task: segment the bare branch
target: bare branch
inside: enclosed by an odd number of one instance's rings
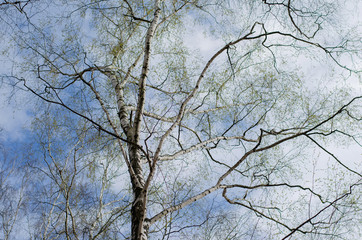
[[[351,194],[352,194],[352,189],[357,186],[361,185],[361,183],[354,183],[356,184],[352,184],[349,188],[349,192],[346,193],[342,195],[337,198],[332,202],[327,205],[327,206],[323,208],[311,217],[296,227],[297,228],[292,229],[290,233],[283,238],[281,239],[283,240],[287,239],[297,231],[300,231],[300,227],[301,228],[306,224],[310,222],[315,218],[321,214],[323,212],[332,206],[334,206],[336,203],[344,198],[345,198]]]

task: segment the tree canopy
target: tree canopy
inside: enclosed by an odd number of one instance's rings
[[[358,1],[292,0],[269,1],[171,0],[28,0],[28,1],[0,1],[2,42],[1,57],[5,67],[0,71],[2,84],[15,91],[13,98],[20,95],[28,98],[20,104],[27,107],[32,119],[29,136],[19,144],[21,150],[2,149],[3,162],[0,168],[0,234],[10,239],[358,239],[361,235],[360,229],[361,203],[361,126],[361,23],[358,17],[361,6]]]

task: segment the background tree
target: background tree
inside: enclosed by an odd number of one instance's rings
[[[27,210],[25,204],[27,201],[27,196],[26,191],[29,180],[29,174],[26,170],[22,168],[24,165],[21,160],[25,161],[30,157],[23,155],[25,151],[18,153],[11,147],[3,144],[3,135],[1,130],[0,132],[0,160],[1,158],[0,167],[0,236],[5,240],[14,239],[17,233],[19,236],[24,232],[20,226],[24,222]]]
[[[32,211],[27,212],[29,233],[32,238],[55,239],[278,239],[307,238],[344,239],[359,238],[358,217],[361,203],[356,193],[361,183],[360,163],[354,159],[342,158],[332,150],[333,144],[344,144],[355,151],[360,145],[360,93],[350,87],[360,76],[360,28],[343,18],[344,10],[338,2],[312,1],[199,1],[195,0],[153,1],[54,1],[33,1],[31,7],[22,7],[28,17],[2,19],[12,46],[7,53],[13,61],[12,71],[4,74],[2,79],[37,96],[39,112],[34,116],[33,135],[36,160],[27,164],[32,172],[32,188],[29,188],[27,205]],[[344,6],[349,7],[359,3],[351,1]],[[314,63],[316,67],[311,74],[309,69]]]

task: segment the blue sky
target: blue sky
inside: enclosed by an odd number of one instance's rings
[[[6,147],[21,151],[23,145],[32,142],[33,138],[30,127],[36,113],[33,106],[36,102],[34,96],[19,90],[14,91],[12,87],[3,82],[0,89],[0,126],[3,130],[0,134],[2,144]],[[321,55],[311,59],[297,56],[291,65],[286,64],[281,66],[281,68],[294,68],[302,70],[304,77],[312,90],[322,82],[328,79],[329,83],[325,90],[331,90],[342,85],[349,89],[354,94],[362,94],[362,89],[361,80],[354,75],[350,78],[343,70],[334,70],[332,75],[328,70],[335,69],[332,62]],[[185,44],[193,51],[198,51],[201,61],[205,61],[218,49],[224,45],[224,40],[214,35],[206,37],[203,33],[204,29],[202,25],[196,25],[194,29],[186,33],[184,40]],[[330,147],[336,155],[346,159],[346,163],[356,167],[361,166],[360,161],[362,154],[362,149],[357,145],[349,146],[336,143]],[[316,149],[310,156],[310,163],[315,160],[316,172],[321,175],[328,174],[325,170],[334,165],[328,165],[326,160],[331,157]],[[346,6],[345,14],[354,13],[346,17],[344,24],[347,23],[361,27],[361,19],[358,12],[361,8],[361,3],[357,3],[356,6]],[[11,63],[4,57],[0,56],[0,75],[6,74],[10,74],[12,67]],[[288,59],[295,56],[292,52],[277,52],[282,59]],[[300,179],[301,182],[309,180],[308,184],[312,184],[312,173],[304,175],[305,179]],[[10,59],[18,57],[15,50],[10,53]],[[222,159],[224,155],[215,153],[216,157]],[[118,190],[124,186],[115,186],[111,189]],[[356,33],[361,32],[361,28],[356,28]],[[225,60],[227,56],[222,56],[221,61]],[[346,58],[345,63],[352,63]],[[188,178],[187,171],[184,176]],[[234,153],[237,160],[237,152]],[[12,41],[5,38],[7,42]],[[360,62],[354,64],[362,64],[361,60]],[[344,104],[341,102],[335,105]],[[88,37],[91,38],[92,34]]]

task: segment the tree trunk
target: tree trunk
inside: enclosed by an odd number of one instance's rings
[[[144,189],[138,188],[134,189],[133,188],[134,194],[134,199],[131,210],[132,226],[132,240],[147,240],[148,238],[148,231],[149,227],[145,220],[146,212],[146,205],[145,203],[146,199],[146,195],[143,190]]]
[[[132,236],[131,240],[144,240],[148,239],[148,230],[149,228],[145,221],[147,209],[146,210],[147,193],[145,189],[145,183],[143,175],[143,171],[141,163],[141,159],[139,150],[136,144],[129,144],[129,155],[132,168],[134,172],[134,176],[132,180],[133,201],[131,210]],[[130,136],[131,143],[134,141],[134,137]]]
[[[155,8],[154,17],[148,29],[145,41],[144,60],[143,58],[142,72],[139,81],[138,97],[137,108],[134,119],[134,124],[128,133],[127,133],[129,141],[134,144],[129,144],[129,148],[130,164],[135,176],[131,176],[132,180],[132,188],[134,196],[131,210],[132,226],[132,240],[144,240],[148,239],[149,222],[146,222],[146,217],[147,209],[146,205],[147,197],[147,187],[145,183],[141,161],[140,152],[138,148],[141,126],[141,121],[145,103],[146,81],[148,75],[151,51],[151,43],[155,33],[161,9],[160,8],[160,0],[155,0]]]

